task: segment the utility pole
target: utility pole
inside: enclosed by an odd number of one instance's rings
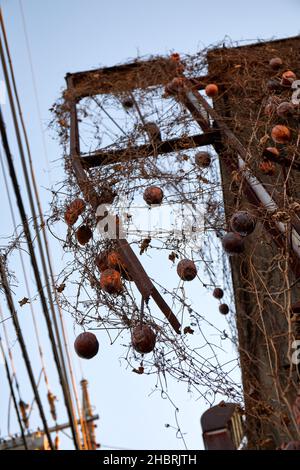
[[[256,234],[246,241],[246,252],[251,253],[251,257],[230,257],[236,309],[236,319],[246,412],[246,432],[249,448],[278,448],[284,441],[299,440],[299,430],[295,424],[292,408],[299,385],[299,377],[297,366],[291,362],[291,345],[296,336],[291,321],[293,304],[300,298],[299,279],[300,275],[299,240],[299,212],[292,209],[292,203],[299,201],[299,169],[292,164],[298,160],[283,145],[280,151],[284,157],[276,163],[276,175],[266,175],[257,170],[257,163],[262,158],[264,138],[269,143],[272,126],[276,124],[285,124],[292,128],[296,143],[299,126],[295,121],[288,123],[275,115],[272,124],[268,124],[263,107],[273,92],[269,92],[270,80],[277,80],[278,88],[276,95],[283,96],[282,100],[290,101],[293,89],[280,87],[280,76],[287,69],[299,71],[299,51],[300,41],[298,37],[234,48],[221,48],[210,51],[207,56],[209,77],[216,83],[220,83],[220,97],[214,101],[214,111],[201,99],[203,107],[221,133],[221,142],[215,147],[219,155],[226,217],[228,222],[237,205],[239,187],[243,188],[238,209],[249,209],[258,215],[259,224]],[[286,264],[274,264],[273,269],[269,269],[271,261],[284,250],[290,254]],[[279,56],[284,64],[278,73],[270,70],[269,60]],[[233,172],[240,172],[243,182],[241,186],[233,183]],[[289,222],[284,228],[279,224],[285,221],[280,217],[279,213],[288,215]],[[287,199],[291,204],[289,208]]]
[[[295,336],[291,317],[297,311],[292,307],[300,298],[298,283],[300,276],[300,226],[299,209],[293,210],[286,206],[286,200],[299,202],[299,163],[294,155],[281,155],[276,161],[277,177],[258,173],[256,162],[261,158],[275,159],[263,145],[271,137],[265,133],[269,124],[263,116],[262,107],[268,96],[268,82],[274,73],[269,66],[269,61],[273,56],[283,57],[285,69],[299,70],[299,61],[295,52],[300,47],[300,37],[234,48],[223,47],[212,50],[207,54],[208,72],[204,77],[185,78],[183,71],[177,72],[172,61],[166,59],[155,65],[160,73],[150,74],[155,60],[137,62],[125,65],[67,75],[67,85],[66,100],[70,108],[71,125],[70,136],[70,152],[72,164],[79,186],[87,201],[96,209],[101,200],[86,175],[86,170],[108,164],[126,160],[126,155],[131,159],[162,154],[211,144],[219,156],[226,219],[228,223],[235,210],[248,210],[256,215],[259,221],[254,236],[248,238],[245,243],[247,257],[239,256],[230,258],[236,310],[236,320],[245,404],[245,429],[248,448],[278,448],[284,442],[299,438],[299,431],[293,413],[293,405],[299,386],[299,375],[296,367],[291,360],[291,345]],[[80,154],[76,104],[84,97],[108,93],[123,92],[133,96],[134,90],[171,84],[175,76],[179,79],[170,94],[188,111],[201,130],[199,134],[154,143],[149,136],[150,144],[110,151],[98,150],[89,155]],[[180,326],[162,299],[158,297],[140,263],[124,240],[117,240],[131,275],[144,298],[152,296],[176,332],[180,332]],[[218,83],[219,95],[212,107],[199,91],[209,83]],[[288,223],[280,218],[284,211],[288,216]],[[293,134],[298,133],[298,124],[294,124]],[[261,129],[258,124],[261,118],[263,124]],[[287,88],[282,87],[283,92],[287,93]],[[274,264],[270,270],[271,259]]]
[[[96,450],[99,446],[96,441],[96,436],[95,432],[96,426],[94,423],[93,415],[93,411],[90,399],[88,388],[88,382],[85,378],[81,380],[82,394],[82,407],[83,419],[86,425],[86,429],[88,436],[88,444],[89,450]]]

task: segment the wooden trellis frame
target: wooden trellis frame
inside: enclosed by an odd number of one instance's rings
[[[99,150],[88,155],[81,154],[77,110],[77,106],[82,98],[99,94],[113,93],[117,91],[132,92],[137,88],[145,89],[150,86],[164,86],[175,76],[174,63],[168,59],[140,61],[125,65],[70,74],[66,75],[67,89],[64,95],[69,104],[70,114],[70,156],[74,172],[79,186],[86,200],[97,213],[97,207],[105,202],[94,188],[85,171],[88,168],[104,165],[124,159],[124,152],[114,151],[107,152]],[[171,325],[176,333],[180,333],[180,324],[178,320],[149,278],[142,265],[126,240],[118,238],[116,242],[130,274],[142,296],[146,300],[152,297]],[[137,158],[146,152],[149,157],[155,153],[157,155],[191,147],[208,145],[217,139],[219,132],[211,128],[207,133],[198,134],[187,138],[182,138],[161,142],[157,145],[150,140],[150,144],[137,147],[128,147],[127,152],[128,158]],[[161,74],[145,74],[153,67],[159,63]],[[203,88],[205,81],[205,77],[197,80],[197,88]]]

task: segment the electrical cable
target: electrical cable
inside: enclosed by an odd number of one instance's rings
[[[22,22],[24,33],[26,46],[29,62],[31,73],[32,78],[32,82],[36,104],[37,111],[41,134],[42,140],[43,150],[48,171],[49,182],[51,185],[51,180],[50,167],[47,149],[45,138],[43,131],[42,124],[41,109],[39,101],[37,88],[37,84],[34,71],[32,56],[30,49],[29,39],[27,31],[25,16],[23,8],[22,2],[23,1],[19,0],[19,4],[21,13]],[[2,28],[6,38],[3,16],[1,12],[1,18]],[[12,64],[9,56],[8,55],[10,66],[12,69]],[[7,45],[5,49],[8,49]],[[5,42],[7,43],[7,39]]]
[[[45,383],[48,393],[51,393],[49,385],[49,381],[47,373],[45,364],[43,351],[37,324],[36,317],[33,307],[32,303],[29,302],[30,309],[33,322],[36,339],[41,363],[42,367],[42,371],[44,378]],[[0,161],[4,182],[8,199],[9,206],[12,220],[15,230],[17,226],[12,204],[7,178],[5,172],[4,164],[1,152],[0,153]],[[23,277],[26,289],[26,293],[29,299],[33,298],[32,297],[29,286],[28,279],[25,266],[24,258],[21,250],[18,250],[20,260],[23,274]],[[0,316],[4,326],[3,314],[0,305]]]
[[[84,423],[82,420],[81,412],[76,384],[74,377],[72,361],[70,355],[67,335],[59,300],[56,290],[53,271],[50,251],[47,236],[45,229],[45,224],[40,199],[33,167],[29,142],[21,108],[15,81],[13,67],[6,36],[5,27],[2,13],[0,9],[0,17],[1,27],[3,34],[6,51],[9,63],[10,71],[20,119],[25,141],[29,162],[31,176],[41,224],[42,231],[46,252],[51,281],[58,310],[61,326],[70,375],[71,381],[73,388],[77,409],[80,419],[83,432],[83,439],[86,448],[86,438],[84,430]],[[31,70],[35,91],[35,96],[39,110],[38,96],[31,55],[28,36],[26,26],[25,17],[21,1],[20,5],[26,42],[29,58]],[[46,159],[48,162],[45,140],[42,132],[44,148]],[[58,327],[55,323],[56,332],[58,337],[58,342],[60,343]],[[61,344],[60,345],[62,361],[64,362],[63,354]],[[56,322],[55,318],[54,305],[52,311],[55,322]],[[77,423],[76,416],[74,422]],[[40,111],[39,113],[39,117],[41,120]],[[67,379],[67,371],[66,373],[66,381]]]
[[[0,337],[0,347],[5,367],[7,379],[9,384],[11,395],[14,405],[19,425],[23,442],[24,444],[25,450],[28,450],[28,448],[25,435],[24,430],[17,403],[13,387],[13,384],[10,375],[8,363],[6,358],[5,353],[2,342],[1,335]]]
[[[22,332],[21,328],[15,308],[9,285],[7,278],[5,266],[3,260],[3,255],[0,258],[0,276],[3,289],[6,297],[8,307],[12,316],[13,322],[20,345],[25,363],[35,398],[36,400],[40,415],[49,444],[50,448],[53,449],[53,445],[46,418],[41,400],[36,385],[32,368],[30,360]],[[2,127],[3,123],[2,118],[2,113],[0,109],[0,127],[2,132]]]
[[[12,353],[11,349],[9,345],[9,341],[7,329],[5,325],[5,321],[4,323],[3,321],[2,326],[4,334],[4,338],[6,345],[12,371],[12,376],[15,383],[18,395],[19,401],[22,401],[21,396],[19,383],[17,377],[16,370]],[[0,319],[3,320],[3,312],[1,304],[0,305]]]

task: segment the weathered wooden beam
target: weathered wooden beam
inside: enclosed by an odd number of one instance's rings
[[[157,58],[144,61],[142,60],[137,60],[131,63],[111,67],[107,67],[93,70],[74,73],[66,75],[66,81],[72,79],[73,85],[72,93],[74,98],[79,99],[89,96],[93,96],[99,94],[106,94],[125,93],[133,90],[137,88],[143,89],[152,86],[161,86],[165,84],[173,78],[176,72],[176,63],[167,57],[165,58]]]
[[[81,162],[84,168],[91,168],[114,163],[147,157],[159,154],[165,154],[169,153],[212,144],[218,139],[220,134],[218,130],[211,130],[211,131],[191,136],[172,139],[167,141],[163,141],[154,146],[152,144],[148,144],[137,146],[128,146],[128,147],[115,150],[104,151],[100,150],[92,153],[91,154],[81,155]]]
[[[133,62],[116,66],[101,68],[92,70],[66,74],[66,81],[72,79],[73,84],[72,97],[79,100],[85,97],[92,96],[99,94],[110,94],[131,92],[135,89],[144,89],[151,86],[164,86],[176,76],[176,63],[168,57],[160,57],[144,61],[140,59]],[[196,89],[203,89],[209,82],[209,78],[205,76],[191,78],[191,81]]]

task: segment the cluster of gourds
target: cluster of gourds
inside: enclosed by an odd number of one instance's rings
[[[271,132],[271,137],[274,143],[279,145],[279,146],[288,144],[292,139],[292,133],[290,129],[286,124],[298,114],[299,106],[289,101],[283,101],[277,94],[291,88],[292,84],[297,80],[296,74],[290,70],[286,70],[278,76],[268,81],[267,86],[268,90],[273,94],[268,99],[265,109],[265,115],[271,118],[275,117],[280,119],[280,123],[272,127]],[[275,174],[276,170],[275,164],[266,155],[259,165],[260,172],[271,176]],[[283,67],[283,63],[282,59],[278,57],[274,57],[268,62],[271,69],[277,72]],[[265,149],[276,158],[280,156],[280,152],[281,148],[278,149],[276,146],[272,146]]]
[[[132,279],[128,271],[120,253],[116,249],[100,253],[95,259],[95,263],[100,272],[100,287],[106,292],[113,295],[117,295],[121,293],[123,289],[122,278],[131,281]],[[141,322],[133,328],[131,335],[133,348],[139,353],[144,354],[151,352],[154,348],[156,343],[156,334],[150,326]],[[84,332],[79,334],[74,343],[75,350],[80,358],[90,359],[98,353],[99,347],[99,343],[95,334],[88,332]],[[68,226],[73,226],[84,212],[86,207],[85,203],[82,199],[78,198],[70,203],[66,209],[64,218]],[[158,186],[151,186],[146,188],[143,198],[150,205],[161,204],[164,196],[163,191]],[[77,240],[81,245],[87,244],[92,237],[92,229],[87,225],[80,225],[75,232]]]

